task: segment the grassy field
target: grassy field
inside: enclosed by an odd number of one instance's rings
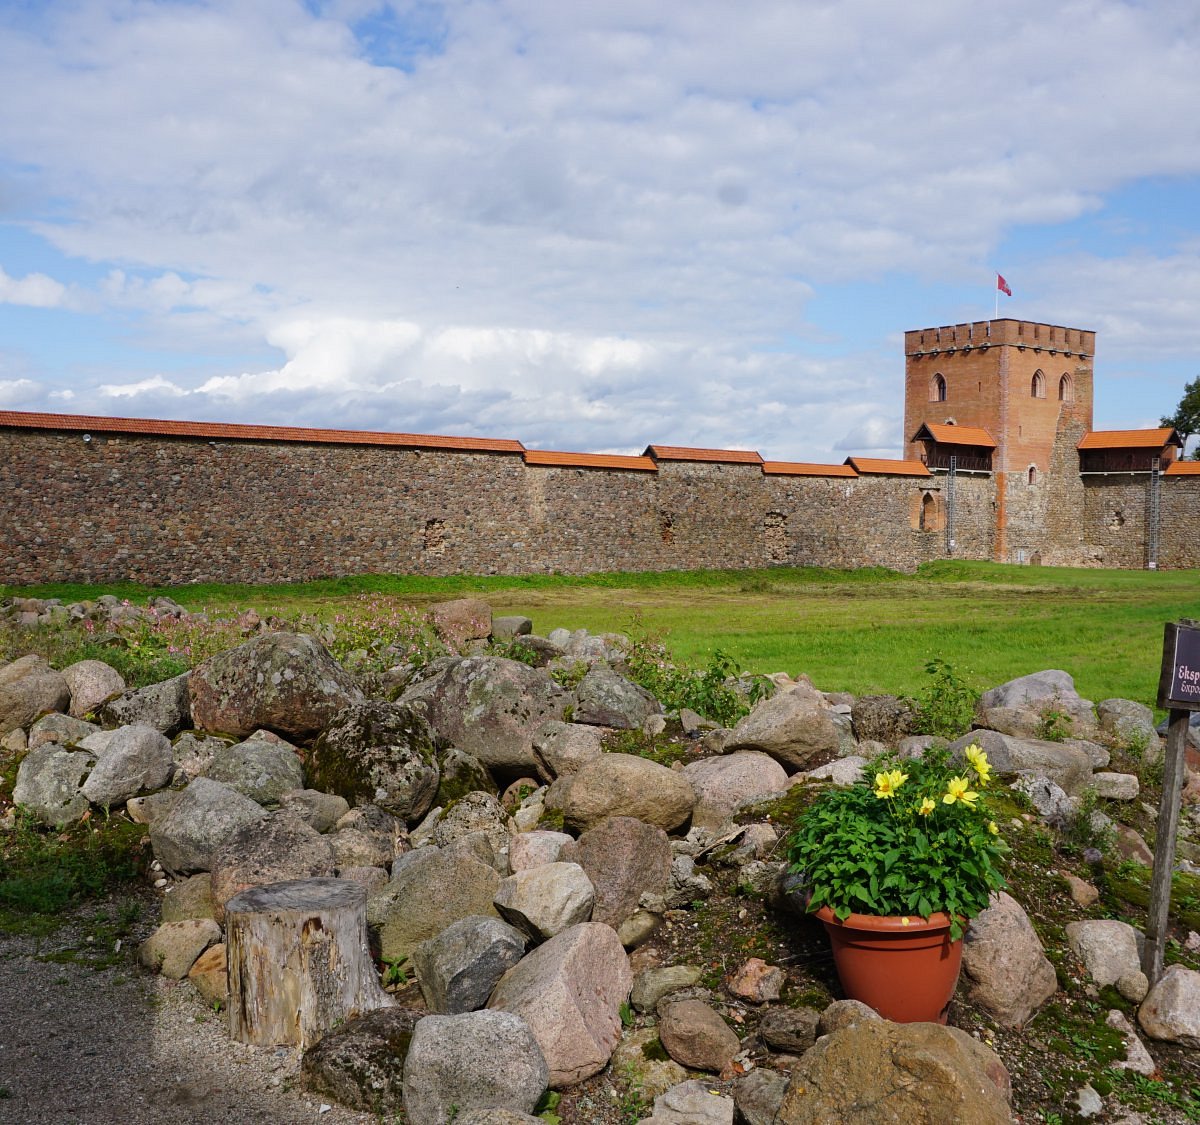
[[[497,613],[527,613],[542,634],[557,626],[644,633],[663,639],[679,658],[701,665],[719,648],[750,671],[806,673],[824,690],[915,694],[925,685],[925,662],[939,656],[979,689],[1029,672],[1054,667],[1071,672],[1082,695],[1097,700],[1117,695],[1154,704],[1164,622],[1200,616],[1200,573],[1086,570],[1020,567],[981,563],[934,563],[910,576],[880,569],[841,571],[814,569],[597,575],[579,579],[558,576],[433,578],[372,576],[279,586],[190,586],[177,588],[52,586],[0,592],[79,599],[109,591],[142,603],[151,593],[167,593],[189,608],[228,614],[241,607],[287,614],[306,612],[329,618],[366,593],[417,606],[466,593],[486,597]]]

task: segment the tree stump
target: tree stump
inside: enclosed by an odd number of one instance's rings
[[[369,952],[366,924],[366,889],[355,882],[329,878],[285,881],[240,892],[225,904],[230,998],[230,1035],[238,1041],[256,1045],[297,1045],[302,1049],[318,1041],[328,1030],[345,1020],[393,1003],[383,990]]]

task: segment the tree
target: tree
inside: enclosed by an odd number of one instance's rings
[[[1175,427],[1183,441],[1185,450],[1190,437],[1200,432],[1200,375],[1185,386],[1183,395],[1173,415],[1161,417],[1160,425]]]

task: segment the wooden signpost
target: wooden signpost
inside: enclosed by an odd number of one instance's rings
[[[1162,976],[1176,842],[1185,769],[1185,751],[1191,713],[1200,710],[1200,626],[1195,621],[1165,624],[1162,666],[1157,704],[1169,712],[1161,798],[1158,816],[1146,938],[1142,959],[1142,969],[1152,985]]]

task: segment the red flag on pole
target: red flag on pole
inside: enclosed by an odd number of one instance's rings
[[[997,290],[1011,297],[1013,295],[1010,287],[1003,276],[997,273]]]

